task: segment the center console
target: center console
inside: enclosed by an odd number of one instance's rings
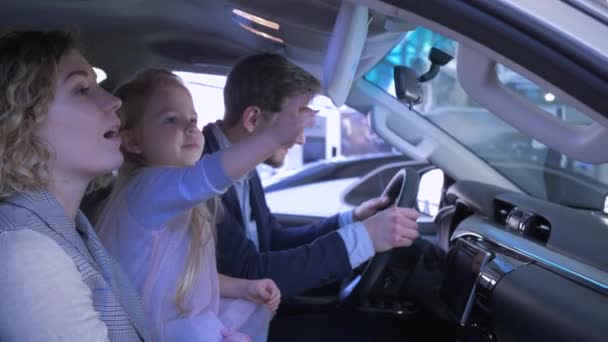
[[[465,337],[461,340],[490,341],[494,340],[488,308],[488,304],[494,287],[501,278],[512,271],[530,261],[518,254],[495,244],[473,236],[457,238],[447,255],[446,272],[439,293],[441,299],[452,321],[457,322],[462,328],[464,336],[476,336],[469,339]]]
[[[483,248],[477,244],[460,238],[450,250],[447,256],[447,265],[443,283],[440,292],[440,296],[453,320],[457,321],[460,325],[466,325],[471,311],[476,300],[476,286],[481,275],[481,271],[491,259],[493,256],[491,252]]]

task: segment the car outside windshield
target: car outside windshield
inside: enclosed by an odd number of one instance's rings
[[[576,208],[603,209],[604,199],[608,191],[608,164],[593,165],[575,160],[549,148],[519,131],[473,101],[460,86],[456,72],[458,43],[425,28],[421,27],[407,33],[402,41],[366,75],[365,79],[394,96],[393,66],[404,65],[416,70],[418,75],[427,71],[430,65],[428,58],[429,50],[434,47],[452,55],[456,58],[442,68],[437,77],[423,85],[424,101],[413,108],[415,112],[427,119],[451,136],[531,196]],[[593,121],[558,98],[517,73],[499,65],[497,70],[499,78],[506,86],[524,96],[546,111],[565,121],[586,126]]]

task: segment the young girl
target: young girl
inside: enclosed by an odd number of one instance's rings
[[[202,133],[197,127],[197,117],[190,94],[177,76],[163,70],[148,70],[117,90],[116,95],[123,100],[123,106],[119,112],[122,123],[123,152],[125,160],[112,193],[98,223],[99,234],[109,250],[120,262],[141,294],[144,308],[153,324],[153,337],[159,341],[205,341],[236,340],[245,337],[235,331],[245,332],[258,340],[264,340],[270,316],[269,311],[251,302],[264,303],[271,311],[276,309],[281,294],[272,280],[243,280],[217,275],[213,234],[215,210],[204,202],[222,192],[237,179],[243,176],[280,146],[291,145],[315,113],[307,109],[296,115],[282,115],[273,126],[245,142],[211,155],[201,157],[204,142]],[[249,300],[227,301],[220,311],[219,295]]]
[[[79,52],[69,34],[57,31],[45,32],[9,32],[0,39],[0,341],[140,341],[148,336],[137,294],[106,253],[87,219],[78,209],[88,183],[94,178],[119,167],[123,160],[118,133],[120,123],[116,115],[121,102],[98,85],[92,68]]]

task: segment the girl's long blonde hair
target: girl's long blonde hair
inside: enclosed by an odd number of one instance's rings
[[[216,197],[196,206],[192,211],[190,224],[188,228],[190,240],[187,263],[178,284],[175,302],[179,310],[184,314],[191,310],[184,306],[185,299],[198,277],[204,250],[208,243],[215,244],[215,227],[220,208],[220,200]],[[170,71],[159,69],[149,69],[140,73],[132,80],[118,88],[115,92],[115,96],[119,97],[123,103],[118,112],[121,122],[121,130],[128,130],[137,127],[143,118],[146,105],[157,87],[168,84],[178,84],[185,87],[181,79]],[[110,200],[115,197],[136,172],[141,168],[147,166],[146,162],[140,155],[134,154],[123,148],[124,162],[118,172],[118,176],[109,198]]]
[[[7,198],[19,192],[41,189],[45,187],[49,180],[48,163],[51,157],[49,146],[35,136],[35,132],[40,123],[44,121],[54,96],[59,62],[64,55],[77,44],[71,33],[60,31],[13,31],[0,34],[0,200]]]

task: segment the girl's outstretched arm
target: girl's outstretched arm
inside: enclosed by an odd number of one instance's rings
[[[229,177],[233,179],[238,179],[245,175],[253,169],[259,164],[268,158],[278,149],[282,147],[291,147],[306,127],[313,123],[313,117],[317,112],[307,108],[304,108],[295,113],[283,112],[273,114],[274,121],[272,125],[259,131],[253,133],[239,142],[219,152],[221,155],[222,164]]]
[[[269,157],[279,148],[283,146],[291,146],[303,131],[304,127],[311,123],[316,112],[309,109],[304,109],[297,113],[275,113],[276,121],[270,126],[253,134],[228,148],[203,157],[195,165],[188,167],[149,167],[141,169],[130,182],[127,196],[130,214],[137,220],[146,227],[155,228],[154,225],[166,222],[180,213],[216,195],[223,193],[232,183],[252,170],[260,163]]]

